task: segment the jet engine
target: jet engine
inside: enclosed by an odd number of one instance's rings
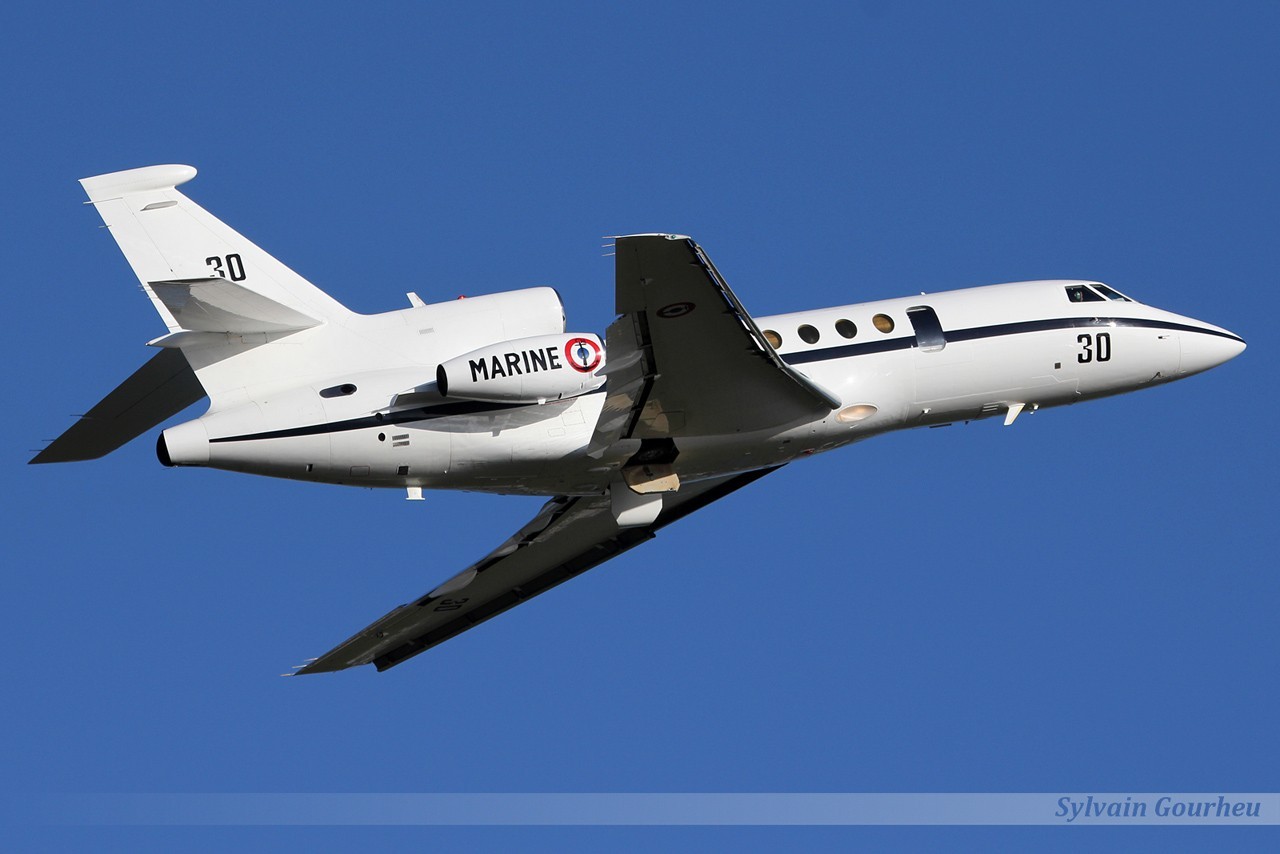
[[[439,393],[444,397],[485,402],[539,404],[548,401],[574,397],[596,389],[604,383],[604,377],[598,374],[604,363],[604,349],[599,337],[589,333],[566,333],[517,339],[493,344],[443,362],[438,366],[436,376]]]

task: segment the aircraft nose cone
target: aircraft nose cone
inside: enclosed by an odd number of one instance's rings
[[[1237,356],[1246,349],[1246,344],[1238,335],[1216,327],[1201,327],[1203,331],[1184,332],[1180,335],[1181,343],[1181,374],[1188,375],[1201,372],[1222,364]]]

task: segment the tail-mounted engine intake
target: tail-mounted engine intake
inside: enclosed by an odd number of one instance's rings
[[[598,373],[604,364],[604,350],[599,337],[588,333],[568,333],[518,339],[494,344],[444,362],[437,367],[437,385],[440,394],[446,397],[496,403],[540,403],[577,396],[595,389],[603,384],[605,378]]]

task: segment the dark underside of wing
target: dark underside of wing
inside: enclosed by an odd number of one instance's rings
[[[649,380],[629,436],[643,438],[733,434],[777,427],[823,417],[839,405],[840,400],[782,360],[702,249],[691,238],[662,234],[616,237],[616,308],[620,316],[607,332],[609,389],[611,396],[618,385],[643,372]]]
[[[300,674],[333,671],[370,663],[382,672],[655,536],[656,531],[776,469],[765,469],[688,484],[677,493],[664,496],[664,509],[652,525],[620,528],[613,518],[608,496],[558,497],[548,502],[533,520],[491,554],[415,602],[400,606],[328,653],[296,671]]]

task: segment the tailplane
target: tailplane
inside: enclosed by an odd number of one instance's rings
[[[203,398],[204,392],[183,355],[175,350],[162,350],[29,462],[35,464],[91,460],[104,456]]]
[[[98,458],[208,395],[212,408],[248,402],[267,383],[304,374],[308,363],[331,339],[328,333],[343,326],[351,311],[179,192],[177,187],[194,178],[197,170],[186,165],[160,165],[84,178],[81,183],[169,331],[147,343],[162,350],[31,462],[57,462]],[[311,347],[272,347],[273,342],[303,333],[309,333]]]

